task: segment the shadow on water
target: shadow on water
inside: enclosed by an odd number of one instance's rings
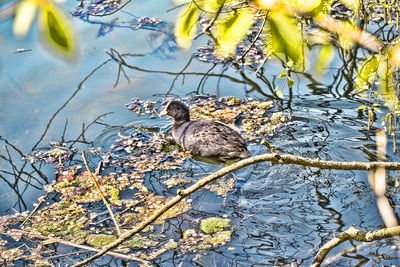
[[[54,170],[42,162],[20,161],[26,154],[49,147],[42,144],[54,123],[69,104],[84,90],[89,78],[96,79],[101,69],[117,66],[112,88],[117,88],[144,74],[156,74],[169,82],[164,92],[153,94],[154,98],[182,96],[182,88],[192,88],[186,95],[211,93],[221,97],[228,94],[220,88],[231,86],[233,94],[265,100],[275,100],[276,109],[291,113],[292,121],[268,140],[278,152],[336,161],[375,161],[375,129],[367,130],[368,116],[356,109],[365,100],[353,99],[358,93],[354,91],[353,80],[360,59],[358,55],[365,52],[356,46],[345,54],[341,49],[335,64],[341,66],[328,72],[329,82],[322,82],[308,73],[293,73],[298,80],[295,86],[284,91],[285,99],[280,99],[274,90],[284,83],[273,70],[264,67],[259,70],[249,67],[251,71],[247,72],[238,64],[223,66],[213,63],[208,64],[200,71],[191,71],[199,66],[193,55],[176,70],[151,68],[136,64],[138,59],[149,55],[119,52],[115,47],[104,52],[109,57],[94,68],[81,80],[76,88],[50,117],[44,129],[37,135],[31,147],[22,147],[8,140],[6,136],[0,137],[2,149],[0,154],[1,204],[1,211],[10,213],[12,209],[23,211],[32,208],[32,204],[42,192],[42,187],[55,179]],[[193,209],[186,214],[170,220],[163,227],[163,232],[173,238],[179,237],[200,218],[223,214],[233,219],[234,235],[230,244],[220,247],[199,255],[182,255],[177,252],[166,253],[156,260],[155,264],[161,266],[177,266],[188,265],[209,266],[286,265],[309,265],[319,247],[330,239],[333,233],[342,231],[355,224],[362,230],[373,230],[384,226],[375,205],[376,199],[368,184],[366,174],[362,172],[335,171],[260,163],[234,173],[237,179],[235,191],[222,198],[206,190],[195,193],[192,198]],[[107,149],[115,140],[118,132],[127,129],[126,125],[146,126],[157,132],[165,122],[158,119],[131,119],[120,125],[103,121],[114,113],[105,111],[87,123],[82,124],[81,130],[72,138],[66,135],[72,121],[66,118],[57,142],[70,149],[69,159],[72,164],[80,163],[80,158],[73,148],[86,149],[99,145]],[[382,254],[393,255],[390,240],[360,248],[360,252],[350,251],[343,257],[331,261],[338,266],[361,265],[377,258]],[[186,175],[194,181],[205,174],[216,171],[220,167],[190,159],[182,166]],[[175,195],[175,190],[162,185],[163,172],[156,172],[146,175],[148,189],[163,195]],[[269,152],[266,148],[258,144],[250,144],[249,148],[253,155]],[[151,52],[175,50],[167,40]],[[120,265],[121,261],[104,257],[100,263],[105,265]],[[394,39],[392,31],[380,27],[376,33]],[[112,32],[113,26],[101,24],[101,33]],[[352,243],[341,246],[341,250],[356,248],[359,244]],[[390,194],[390,202],[395,205],[399,200],[397,194]],[[60,253],[71,251],[55,244],[54,249]],[[92,128],[96,128],[96,137],[87,137]],[[391,161],[399,158],[395,155],[387,152]],[[379,123],[379,115],[375,114],[374,122]],[[69,260],[59,259],[62,264]],[[167,39],[172,37],[166,32]],[[389,262],[397,262],[390,258]]]

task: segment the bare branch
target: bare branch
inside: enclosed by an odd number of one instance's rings
[[[96,179],[96,178],[91,171],[88,165],[88,164],[85,153],[86,152],[82,151],[82,157],[84,161],[84,163],[86,167],[90,177],[95,185],[102,199],[106,206],[109,211],[111,217],[116,227],[118,234],[118,236],[121,236],[122,234],[121,230],[118,223],[110,206],[107,200],[102,192],[100,187]]]
[[[262,154],[239,161],[201,179],[196,183],[186,189],[177,191],[178,195],[173,198],[168,202],[158,209],[149,217],[136,226],[135,228],[125,233],[118,239],[112,243],[104,247],[101,251],[89,258],[74,265],[75,267],[82,266],[100,257],[112,249],[116,247],[142,230],[153,222],[171,208],[180,202],[181,200],[202,188],[206,185],[227,174],[250,165],[260,162],[269,161],[273,164],[293,164],[324,169],[353,170],[373,170],[379,167],[383,167],[389,170],[400,170],[400,162],[393,163],[379,162],[341,162],[325,161],[317,159],[307,159],[307,158],[290,155],[266,154]]]

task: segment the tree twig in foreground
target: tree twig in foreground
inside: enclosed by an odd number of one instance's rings
[[[180,202],[181,200],[202,188],[206,185],[227,174],[250,165],[260,162],[269,161],[273,164],[293,164],[324,169],[351,170],[365,170],[367,171],[374,170],[379,167],[382,167],[388,170],[400,170],[400,162],[341,162],[327,161],[316,159],[310,159],[286,154],[282,155],[269,153],[255,156],[245,159],[223,168],[216,172],[201,179],[193,185],[186,189],[177,191],[178,195],[173,198],[154,212],[150,217],[143,221],[134,228],[120,236],[117,240],[106,246],[99,252],[91,257],[74,265],[76,267],[82,266],[100,257],[112,249],[116,247],[142,230],[161,216],[168,210]]]
[[[360,242],[371,242],[382,239],[390,237],[400,236],[400,226],[395,226],[397,227],[385,228],[380,230],[372,231],[365,232],[352,227],[335,237],[327,243],[320,249],[315,257],[311,266],[316,267],[320,266],[326,256],[330,251],[332,249],[344,242],[348,240],[354,240]]]

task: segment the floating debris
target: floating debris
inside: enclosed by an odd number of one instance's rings
[[[162,22],[159,18],[155,17],[149,18],[151,17],[141,17],[136,19],[137,23],[137,25],[133,26],[134,29],[138,29],[144,26],[152,26],[157,25],[162,23]]]
[[[71,154],[76,152],[78,150],[74,149],[70,149],[64,146],[67,144],[61,144],[54,142],[50,145],[55,148],[54,149],[48,150],[44,150],[36,151],[21,158],[24,160],[28,161],[32,164],[38,162],[44,162],[48,164],[61,163],[63,163],[69,161],[70,159]]]
[[[229,230],[223,231],[223,228],[229,227],[230,219],[210,218],[203,220],[207,223],[204,223],[209,231],[209,234],[205,234],[195,229],[189,229],[184,232],[182,237],[178,242],[180,250],[184,253],[189,252],[197,252],[200,250],[204,250],[224,245],[230,242],[231,238],[232,231]],[[208,228],[209,224],[218,225],[222,227],[212,227]]]
[[[171,175],[169,174],[162,177],[160,178],[164,178],[168,177],[170,179],[165,180],[164,183],[168,188],[174,187],[177,186],[183,186],[192,182],[193,181],[183,178],[185,177],[185,173],[177,173],[179,174]]]
[[[31,49],[20,48],[18,49],[14,52],[14,54],[18,54],[31,51],[33,50]]]
[[[86,17],[92,15],[105,15],[114,11],[118,9],[123,3],[119,0],[94,0],[92,1],[81,1],[81,5],[75,8],[76,9],[72,12],[72,16],[81,17]]]
[[[236,181],[236,179],[231,177],[232,178],[227,178],[226,176],[224,177],[219,179],[207,187],[210,191],[215,193],[220,196],[227,196],[228,193],[234,190]]]

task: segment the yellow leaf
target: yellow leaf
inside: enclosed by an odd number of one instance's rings
[[[301,33],[299,28],[294,22],[294,20],[283,13],[278,11],[273,11],[275,12],[270,12],[269,19],[270,31],[272,35],[272,46],[275,52],[280,52],[285,54],[292,59],[294,63],[300,63],[302,60],[302,45]]]
[[[279,78],[284,78],[288,77],[286,73],[286,69],[283,69],[281,73],[278,77]]]
[[[286,1],[280,0],[255,0],[255,2],[256,6],[263,9],[274,10],[281,10],[281,11],[289,9],[287,4]]]
[[[19,3],[18,4],[16,8],[15,17],[13,23],[13,34],[17,37],[23,38],[27,35],[31,27],[33,21],[35,17],[37,9],[38,8],[34,0],[24,0]]]
[[[217,23],[216,28],[217,48],[217,52],[220,56],[225,57],[235,54],[236,48],[239,43],[253,24],[255,20],[254,14],[251,10],[247,9],[243,9],[237,12],[232,13],[227,17]]]
[[[195,35],[199,16],[199,10],[197,6],[191,3],[188,8],[183,8],[178,16],[178,19],[175,25],[175,35],[178,46],[185,48],[189,48]]]
[[[400,45],[398,44],[394,46],[391,50],[391,55],[390,59],[394,66],[399,67],[400,65]]]
[[[358,4],[358,0],[340,0],[340,2],[341,2],[347,7],[353,10],[355,10],[357,8]]]
[[[66,56],[67,58],[71,58],[75,56],[77,52],[77,38],[74,29],[67,16],[62,9],[54,5],[50,4],[45,4],[42,8],[39,15],[39,27],[42,37],[44,43],[52,50],[56,52],[60,55]]]
[[[202,10],[207,11],[205,12],[210,12],[214,13],[215,12],[219,9],[221,5],[225,4],[225,2],[229,2],[229,0],[205,0],[203,1],[199,1],[198,3],[200,7],[201,5]]]
[[[287,81],[288,83],[289,88],[291,88],[294,84],[295,83],[294,80],[288,77]]]
[[[299,9],[300,11],[305,13],[310,12],[312,11],[320,6],[322,1],[320,0],[292,0],[290,1],[294,8]]]

